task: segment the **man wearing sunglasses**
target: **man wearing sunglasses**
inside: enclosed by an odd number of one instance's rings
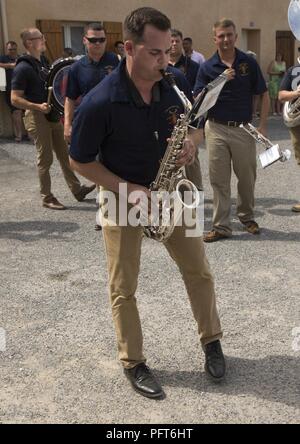
[[[50,170],[53,160],[53,150],[59,162],[66,182],[76,200],[80,201],[84,200],[85,196],[93,190],[95,186],[87,186],[81,185],[78,179],[70,168],[67,146],[64,140],[63,133],[63,128],[59,120],[54,118],[51,106],[48,102],[47,91],[45,84],[48,71],[48,67],[42,54],[46,50],[45,39],[43,35],[36,27],[22,30],[21,36],[26,52],[26,54],[18,58],[17,65],[14,70],[12,80],[12,88],[11,97],[12,105],[19,109],[26,110],[24,119],[25,127],[34,140],[37,151],[37,162],[40,185],[40,190],[43,207],[55,210],[62,210],[67,208],[55,198],[51,191],[51,183]]]
[[[118,57],[113,52],[106,52],[106,34],[103,26],[99,23],[91,23],[85,27],[83,41],[87,54],[72,65],[69,72],[65,104],[64,137],[69,144],[71,140],[72,124],[76,101],[85,95],[108,75],[119,63]]]
[[[64,112],[64,136],[67,143],[71,143],[72,124],[76,103],[100,82],[119,64],[119,60],[116,54],[110,52],[106,52],[106,34],[103,26],[99,23],[91,23],[85,27],[83,41],[87,52],[86,56],[77,61],[72,65],[68,75],[68,79]],[[95,231],[101,231],[101,226],[97,222],[95,226]]]

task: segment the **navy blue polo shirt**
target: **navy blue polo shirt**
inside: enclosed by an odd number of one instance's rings
[[[196,79],[199,68],[199,64],[190,59],[189,57],[182,55],[175,65],[170,64],[170,66],[172,66],[182,71],[186,78],[193,92],[195,85]]]
[[[146,105],[142,98],[127,74],[125,60],[120,63],[118,68],[86,95],[75,113],[70,150],[70,156],[75,160],[82,163],[86,163],[94,161],[99,153],[102,163],[111,171],[126,181],[139,184],[148,187],[155,178],[167,146],[167,139],[171,134],[178,117],[184,110],[181,102],[174,90],[163,79],[154,85],[152,103]],[[167,68],[175,74],[177,86],[192,100],[191,91],[185,78],[177,69]]]
[[[254,58],[237,49],[236,50],[236,57],[232,66],[236,73],[236,77],[232,80],[226,83],[221,92],[215,106],[208,111],[208,118],[213,118],[220,121],[231,121],[250,122],[252,118],[253,96],[262,94],[268,90],[260,68],[258,64]],[[210,59],[200,66],[197,77],[194,94],[196,95],[210,82],[219,76],[224,70],[229,68],[221,61],[218,51]]]
[[[75,100],[79,97],[85,95],[100,82],[118,66],[119,60],[115,53],[109,52],[105,52],[98,63],[92,60],[87,56],[84,56],[72,65],[69,71],[66,95],[69,99]]]
[[[300,64],[298,64],[294,66],[289,68],[285,74],[280,85],[280,91],[284,90],[287,91],[295,91],[299,85],[300,83]]]
[[[45,84],[49,67],[44,59],[38,60],[31,56],[27,55],[26,56],[22,56],[17,60],[17,64],[13,71],[11,87],[12,90],[20,90],[24,91],[24,98],[33,103],[38,103],[38,104],[47,102],[47,92]]]

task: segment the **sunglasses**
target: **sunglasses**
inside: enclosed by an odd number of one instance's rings
[[[89,42],[90,43],[94,44],[97,43],[104,43],[106,41],[106,37],[98,37],[100,38],[92,37],[85,37]]]

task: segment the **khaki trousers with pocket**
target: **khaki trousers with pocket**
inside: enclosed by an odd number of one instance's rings
[[[230,236],[232,232],[230,223],[231,203],[231,171],[233,170],[238,180],[237,189],[238,193],[237,200],[237,215],[242,222],[247,222],[254,219],[254,191],[255,187],[257,163],[256,158],[256,145],[254,139],[241,128],[237,127],[230,127],[207,120],[205,127],[205,132],[209,158],[209,170],[210,180],[213,190],[213,229],[222,234]]]
[[[65,180],[73,195],[77,194],[81,190],[81,186],[80,182],[71,169],[69,163],[68,150],[65,140],[64,142],[63,128],[60,122],[49,122],[43,113],[36,111],[32,111],[26,110],[24,118],[24,125],[29,134],[33,137],[37,152],[37,163],[40,186],[40,191],[43,201],[52,196],[51,187],[50,168],[53,162],[53,151],[54,151],[62,169]]]
[[[117,338],[119,358],[124,368],[131,368],[146,360],[143,353],[143,338],[141,324],[135,294],[137,289],[143,231],[142,226],[112,226],[107,223],[108,219],[103,210],[101,225],[102,225],[107,259],[109,280],[109,290],[112,313]],[[177,226],[167,242],[160,246],[165,246],[172,259],[176,262],[185,284],[194,317],[197,323],[201,343],[204,345],[222,337],[220,322],[217,310],[213,279],[205,253],[202,238],[186,237],[185,227]],[[165,270],[153,269],[154,274],[161,273],[161,280],[169,279]],[[100,191],[100,208],[103,207],[103,189]],[[118,205],[118,195],[114,193]],[[158,295],[161,288],[157,288]],[[178,330],[175,334],[181,334]],[[170,323],[174,322],[170,318]]]

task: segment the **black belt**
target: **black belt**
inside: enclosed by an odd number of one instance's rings
[[[242,124],[245,125],[250,122],[246,122],[228,121],[220,121],[218,120],[213,118],[209,118],[209,121],[223,125],[231,127],[238,127]]]

